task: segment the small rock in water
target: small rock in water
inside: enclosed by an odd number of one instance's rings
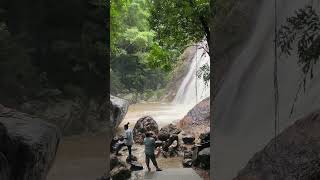
[[[132,161],[130,162],[134,161],[137,161],[137,157],[135,156],[131,156],[131,160],[129,157],[126,158],[126,162],[130,163],[128,162]]]
[[[136,161],[133,161],[129,164],[131,164],[130,170],[132,171],[136,171],[143,170],[143,168],[142,164]]]
[[[183,165],[183,167],[190,168],[188,167],[192,167],[192,161],[193,163],[192,159],[184,159],[182,163]]]
[[[196,138],[192,135],[186,135],[182,137],[182,139],[185,145],[186,144],[193,144],[193,143],[195,139]]]

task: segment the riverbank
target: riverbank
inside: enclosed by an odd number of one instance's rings
[[[170,150],[163,151],[157,159],[159,166],[164,169],[170,169],[183,168],[186,166],[190,168],[192,167],[192,161],[193,147],[197,147],[200,147],[199,152],[208,146],[208,143],[204,146],[198,144],[202,139],[198,139],[200,134],[208,132],[204,130],[198,133],[192,133],[179,130],[179,132],[175,135],[174,130],[168,133],[168,139],[161,135],[161,129],[167,129],[169,124],[173,124],[170,127],[175,128],[183,118],[189,117],[190,112],[196,116],[198,116],[193,111],[189,111],[195,107],[189,107],[185,105],[176,105],[169,103],[151,103],[142,103],[131,105],[125,118],[117,129],[116,136],[120,136],[124,134],[123,126],[129,122],[130,128],[134,129],[136,124],[136,123],[141,123],[141,119],[143,119],[147,116],[155,120],[148,123],[156,123],[159,131],[158,139],[162,145],[162,149],[174,143],[171,137],[176,136],[177,144],[176,150],[173,151],[176,152],[172,155]],[[144,170],[140,171],[133,171],[131,174],[131,179],[143,179],[146,173],[146,168],[144,152],[144,146],[135,142],[132,149],[132,154],[137,158],[138,166],[143,166]],[[200,168],[194,168],[199,175],[204,179],[209,179],[209,172]],[[128,151],[125,146],[120,152],[121,156],[118,156],[119,161],[126,162]],[[200,117],[193,117],[195,121],[201,119],[199,122],[204,122],[202,121],[208,117],[203,118],[204,114]],[[190,143],[184,142],[186,137],[187,141],[191,139]],[[129,168],[130,168],[130,164],[123,163]],[[195,124],[190,124],[191,129]],[[197,134],[197,137],[196,137],[192,134]],[[195,146],[194,143],[197,143],[198,145]],[[199,108],[195,109],[199,111]],[[207,154],[205,156],[211,156]],[[155,171],[154,167],[152,171]],[[141,124],[138,126],[141,127]]]

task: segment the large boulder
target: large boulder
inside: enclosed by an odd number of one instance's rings
[[[55,158],[60,139],[60,133],[57,127],[46,122],[40,119],[5,107],[1,105],[0,106],[0,179],[7,180],[45,180],[52,164]]]
[[[144,137],[145,133],[150,131],[157,135],[159,131],[157,122],[151,117],[149,116],[145,116],[141,118],[136,122],[136,123],[134,127],[133,132],[134,140],[136,143],[143,144]]]
[[[275,147],[275,139],[271,140],[264,149],[254,155],[250,160],[243,170],[241,170],[235,180],[269,180],[273,179],[294,180],[313,180],[320,179],[320,137],[320,110],[317,111],[312,113],[297,121],[292,125],[276,137],[276,150]]]
[[[129,102],[123,99],[121,99],[117,97],[110,95],[111,108],[110,109],[110,119],[112,120],[112,124],[113,128],[114,128],[118,127],[120,123],[121,123],[125,116],[128,110],[129,104]]]
[[[199,137],[201,133],[205,132],[210,131],[210,99],[206,98],[199,103],[188,112],[186,116],[182,119],[181,119],[177,125],[177,127],[181,129],[185,132],[191,134],[192,134],[196,137]]]
[[[126,113],[128,109],[128,102],[119,98],[110,95],[110,104],[108,108],[108,101],[108,100],[87,99],[79,98],[65,99],[61,97],[45,97],[40,99],[29,101],[24,103],[20,106],[20,110],[26,113],[37,116],[49,122],[58,126],[61,130],[64,135],[69,135],[80,134],[86,132],[95,132],[104,129],[108,128],[112,130],[116,128],[120,124]],[[107,115],[108,109],[110,110],[110,121]]]

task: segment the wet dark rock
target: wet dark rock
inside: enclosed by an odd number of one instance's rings
[[[171,134],[169,138],[169,142],[172,142],[176,140],[177,142],[178,140],[179,139],[177,134]]]
[[[133,161],[129,164],[131,165],[130,168],[131,171],[136,171],[143,170],[143,165],[137,161]]]
[[[319,110],[298,120],[292,125],[279,134],[276,138],[277,142],[277,149],[275,152],[275,139],[273,139],[266,145],[264,149],[257,153],[251,158],[246,166],[239,173],[235,180],[267,180],[272,179],[295,180],[313,180],[320,179],[320,137],[320,110]]]
[[[169,147],[171,147],[171,149],[174,148],[174,150],[178,150],[177,149],[179,146],[179,142],[178,135],[173,134],[173,135],[170,136],[168,140],[164,142],[163,149],[165,151],[169,151]]]
[[[137,157],[132,155],[130,160],[129,156],[128,158],[127,156],[126,161],[128,163],[132,161],[137,161],[139,159]]]
[[[5,107],[0,104],[0,175],[0,179],[9,180],[9,179],[16,180],[45,180],[55,158],[60,139],[60,133],[57,127],[44,121],[43,120]]]
[[[182,139],[185,145],[186,144],[193,144],[195,139],[196,138],[192,135],[186,135],[182,137]]]
[[[201,140],[201,144],[202,143],[210,142],[210,132],[208,132],[200,134],[199,139]]]
[[[170,135],[171,134],[164,133],[160,131],[158,135],[158,139],[162,141],[165,141],[169,139]]]
[[[177,128],[176,125],[170,124],[160,129],[158,136],[158,139],[162,141],[165,141],[169,139],[171,135],[174,135],[172,134],[176,135],[180,133],[181,131],[181,129]]]
[[[126,180],[130,178],[131,176],[131,170],[124,166],[118,166],[114,168],[110,171],[110,175],[113,180]]]
[[[210,147],[208,148],[206,148],[202,150],[198,153],[198,161],[200,165],[200,168],[205,169],[209,169],[210,167]]]
[[[157,135],[159,131],[157,122],[151,117],[149,116],[145,116],[141,118],[136,122],[136,123],[133,130],[134,141],[139,144],[143,144],[144,136],[145,138],[145,133],[151,131],[156,135]]]
[[[182,163],[183,165],[183,167],[187,168],[192,167],[192,164],[193,160],[191,159],[184,159]]]
[[[113,155],[111,155],[110,158],[110,169],[112,169],[117,166],[121,164],[121,163],[118,158],[117,156]]]
[[[164,142],[163,144],[163,141],[157,141],[155,142],[156,146],[156,147],[160,147],[163,146]]]
[[[184,150],[184,159],[192,159],[193,153],[194,152],[190,150],[186,150],[185,152]]]

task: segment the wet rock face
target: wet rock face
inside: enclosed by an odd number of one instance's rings
[[[21,113],[11,109],[6,108],[0,105],[0,141],[1,139],[0,148],[0,179],[7,180],[45,180],[56,155],[56,153],[60,140],[60,133],[57,127],[27,114]]]
[[[141,118],[140,118],[136,123],[133,130],[133,135],[135,143],[143,144],[144,136],[145,133],[150,131],[153,132],[154,135],[157,135],[159,132],[158,126],[157,122],[151,117],[149,116],[145,116]]]
[[[275,141],[273,138],[264,149],[254,155],[243,170],[241,170],[235,180],[267,180],[271,179],[296,180],[311,180],[320,179],[320,137],[320,109],[319,111],[314,112],[297,121],[292,125],[281,133],[277,138],[277,150],[275,151],[274,145]]]

